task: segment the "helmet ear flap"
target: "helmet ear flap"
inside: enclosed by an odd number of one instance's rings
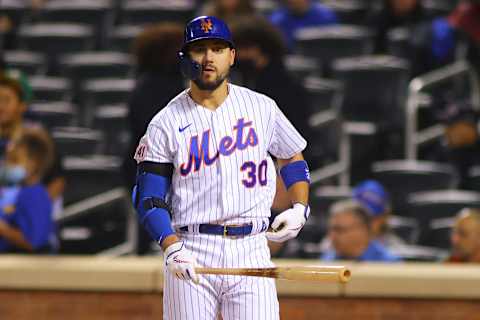
[[[199,77],[202,70],[202,66],[197,62],[191,59],[188,55],[188,54],[181,50],[178,54],[180,62],[180,69],[183,76],[192,80],[194,80],[198,78]]]

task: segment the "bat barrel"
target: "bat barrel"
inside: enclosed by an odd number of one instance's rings
[[[350,270],[343,266],[290,266],[288,267],[260,268],[196,268],[196,272],[200,274],[216,274],[231,275],[254,276],[267,277],[290,280],[321,282],[339,282],[344,283],[348,282],[351,276]]]

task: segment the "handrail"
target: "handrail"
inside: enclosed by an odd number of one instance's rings
[[[104,205],[106,205],[115,201],[120,200],[127,196],[125,189],[121,187],[118,187],[102,193],[85,199],[73,204],[66,207],[61,214],[56,220],[57,223],[62,223],[76,217],[82,216],[86,214],[90,211]]]
[[[126,232],[126,241],[113,248],[107,249],[96,254],[102,256],[116,256],[128,254],[134,252],[137,245],[137,230],[136,215],[133,208],[130,204],[128,192],[122,187],[118,187],[92,197],[80,201],[65,208],[62,213],[61,216],[55,219],[56,223],[62,223],[71,220],[71,219],[83,216],[98,208],[116,201],[124,201],[125,203],[127,215]]]
[[[466,60],[460,60],[459,61],[439,69],[427,73],[411,80],[408,89],[408,95],[405,116],[405,154],[407,159],[417,159],[418,155],[418,146],[441,136],[442,132],[437,124],[436,128],[428,128],[418,132],[418,110],[423,102],[421,91],[429,86],[448,79],[463,73],[467,74],[471,83],[471,101],[475,107],[480,106],[480,89],[479,82],[474,70]]]

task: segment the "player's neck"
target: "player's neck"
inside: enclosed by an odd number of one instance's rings
[[[192,82],[189,93],[191,98],[198,104],[206,108],[211,110],[215,110],[224,102],[228,95],[228,82],[225,80],[221,85],[214,90],[201,90]]]

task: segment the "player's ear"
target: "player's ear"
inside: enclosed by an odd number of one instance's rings
[[[236,51],[233,47],[230,51],[230,66],[234,66],[233,65],[235,61]]]

